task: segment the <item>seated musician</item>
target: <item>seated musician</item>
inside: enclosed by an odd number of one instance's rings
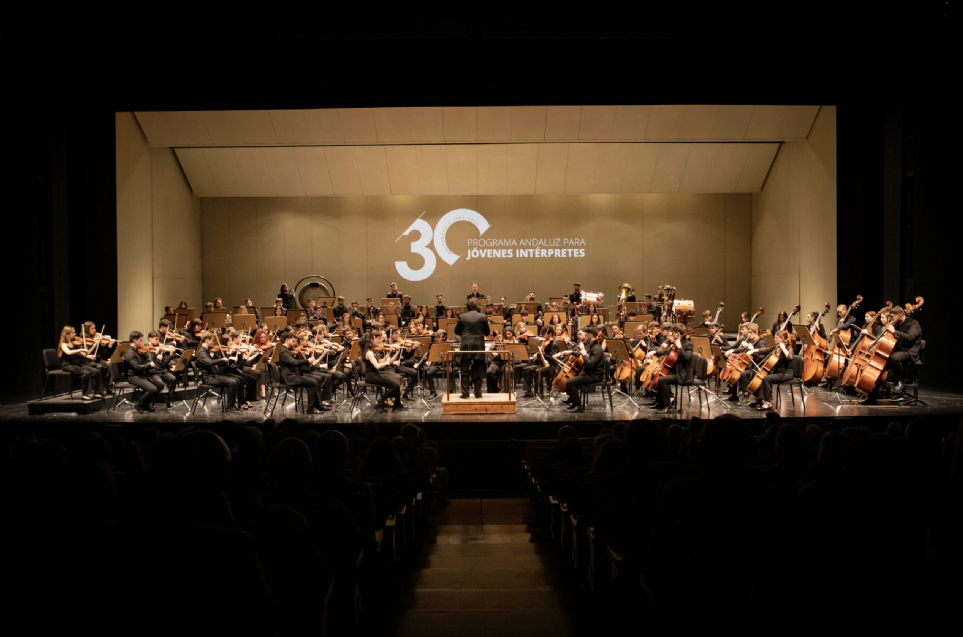
[[[812,330],[814,325],[818,325],[815,332],[821,338],[826,339],[826,332],[821,322],[821,312],[811,312],[806,315],[807,323],[807,329]],[[803,344],[797,343],[796,351],[797,355],[800,351]]]
[[[260,311],[255,307],[252,298],[246,298],[244,304],[247,309],[247,314],[254,314],[256,321],[260,323],[261,319],[260,315]]]
[[[436,295],[436,305],[434,308],[434,317],[436,320],[436,329],[437,327],[437,319],[445,317],[446,308],[447,309],[444,303],[443,295]]]
[[[918,321],[905,313],[903,307],[895,306],[883,312],[878,323],[881,323],[880,334],[883,330],[895,336],[896,342],[884,368],[887,373],[887,381],[895,383],[895,392],[901,394],[891,401],[900,402],[907,398],[902,395],[903,387],[903,380],[906,374],[905,365],[915,365],[919,360],[919,352],[922,339],[920,325]],[[876,398],[883,383],[879,381],[873,391],[861,404],[870,405],[875,404]],[[866,336],[870,334],[864,330]]]
[[[337,296],[337,303],[332,310],[335,322],[336,323],[340,323],[343,315],[350,312],[349,307],[345,305],[345,296]]]
[[[164,389],[166,379],[162,377],[162,369],[154,360],[153,354],[148,351],[141,353],[137,349],[144,349],[143,334],[138,331],[132,331],[129,338],[130,345],[124,354],[124,359],[127,366],[128,382],[140,388],[143,392],[140,400],[135,406],[138,412],[154,412],[153,403],[154,397]],[[167,374],[170,378],[171,389],[176,382],[172,375]]]
[[[727,344],[720,346],[724,354],[728,356],[729,352],[733,350],[742,351],[746,348],[742,347],[748,337],[750,323],[744,322],[739,325],[737,340],[732,344]]]
[[[416,315],[416,309],[411,304],[411,297],[408,295],[404,295],[403,299],[403,303],[400,309],[399,319],[402,326],[408,326],[411,321]]]
[[[437,397],[435,377],[444,375],[445,361],[437,361],[435,362],[425,363],[425,370],[426,380],[430,390],[430,397]],[[438,330],[434,335],[432,339],[432,343],[443,343],[447,341],[447,332],[444,330]],[[454,389],[454,377],[449,375],[450,383],[449,391]],[[421,352],[422,357],[429,352]]]
[[[358,301],[353,300],[351,304],[351,308],[350,317],[355,318],[362,319],[363,321],[367,319],[365,312],[361,310]]]
[[[213,303],[214,311],[226,311],[226,309],[223,305],[222,297],[216,297]]]
[[[781,330],[783,325],[788,321],[789,317],[788,313],[784,311],[780,311],[771,329],[771,333],[774,334],[778,331]]]
[[[740,339],[736,346],[723,352],[725,356],[730,357],[736,354],[747,353],[753,357],[753,363],[757,365],[765,361],[765,354],[758,353],[756,346],[766,343],[760,337],[758,324],[752,323],[745,323],[745,337]],[[753,370],[749,368],[739,376],[738,383],[730,388],[728,402],[739,402],[741,395],[746,393],[753,376]]]
[[[479,292],[479,287],[477,282],[473,282],[471,287],[472,287],[471,293],[467,295],[466,301],[474,299],[482,299],[486,297]]]
[[[341,317],[337,326],[337,329],[346,330],[353,327],[352,322],[352,314],[346,311]]]
[[[667,339],[666,335],[662,333],[662,325],[657,321],[649,321],[648,327],[649,329],[649,338],[653,349],[665,343]]]
[[[713,314],[711,310],[705,310],[702,314],[702,321],[699,325],[699,327],[709,327],[713,320]]]
[[[515,334],[519,342],[527,343],[529,336],[531,335],[527,328],[529,321],[529,311],[522,310],[518,321],[515,325]]]
[[[722,325],[713,321],[708,324],[709,330],[708,337],[710,341],[710,346],[717,346],[721,348],[726,347],[728,344],[722,333]]]
[[[536,353],[531,356],[529,361],[519,366],[519,370],[522,375],[526,398],[533,398],[534,394],[535,382],[538,370],[542,370],[542,377],[548,377],[554,379],[554,374],[551,373],[552,368],[552,363],[556,361],[550,357],[551,352],[550,348],[554,342],[554,331],[549,325],[542,328],[539,346],[541,353]],[[545,351],[549,351],[549,355],[545,355]],[[548,363],[548,367],[545,367],[544,363]]]
[[[383,398],[375,404],[375,409],[385,409],[390,406],[394,409],[401,409],[406,406],[402,404],[400,381],[397,374],[388,372],[387,367],[391,365],[399,355],[397,350],[390,352],[385,348],[383,341],[383,333],[373,330],[365,333],[361,340],[360,347],[365,370],[365,382],[369,384],[381,385],[384,389]]]
[[[215,307],[213,302],[206,302],[204,308],[204,313],[212,313],[215,311]]]
[[[506,297],[502,296],[499,300],[499,305],[501,308],[503,318],[503,322],[510,325],[513,311],[508,306]]]
[[[647,356],[661,355],[674,348],[678,353],[678,357],[669,374],[660,378],[658,382],[658,395],[654,403],[649,406],[657,410],[669,410],[673,408],[674,399],[673,395],[674,385],[690,383],[694,373],[692,365],[693,347],[692,342],[682,336],[688,331],[684,324],[668,324],[665,331],[666,340],[660,349]]]
[[[225,355],[225,350],[229,362],[222,371],[237,378],[239,382],[238,388],[239,394],[238,399],[241,409],[251,409],[252,401],[257,399],[258,386],[265,382],[261,372],[254,370],[253,366],[261,356],[261,352],[248,346],[242,349],[241,338],[241,332],[233,331],[226,337],[225,348],[222,348],[221,355]]]
[[[185,349],[186,337],[176,333],[170,320],[166,319],[162,319],[158,325],[158,331],[160,334],[162,344],[174,344],[177,351],[182,351]]]
[[[298,346],[300,353],[295,358],[304,358],[309,361],[310,367],[301,369],[302,376],[314,379],[318,382],[319,394],[319,401],[318,408],[322,411],[330,411],[330,402],[333,398],[335,377],[329,372],[324,352],[317,351],[311,341],[311,332],[303,332],[298,335]],[[344,381],[343,373],[339,380]]]
[[[394,326],[389,326],[388,331],[388,337],[389,345],[399,347],[400,353],[392,365],[388,367],[386,371],[392,371],[400,376],[405,382],[402,397],[405,400],[412,400],[411,391],[417,383],[418,375],[417,370],[413,369],[414,359],[414,349],[406,349],[402,347],[404,339],[402,339],[400,330]]]
[[[559,314],[553,314],[553,315],[547,324],[554,328],[557,325],[564,325],[564,321],[561,318]]]
[[[114,339],[97,343],[101,335],[96,331],[96,326],[92,321],[88,321],[82,324],[82,339],[86,338],[89,346],[93,345],[92,352],[96,358],[92,360],[88,358],[89,363],[100,371],[106,391],[110,395],[110,379],[108,362],[116,348],[118,342]]]
[[[278,362],[281,373],[281,380],[285,385],[299,387],[307,387],[309,393],[308,400],[310,407],[307,413],[314,414],[320,414],[325,410],[321,404],[319,390],[320,384],[319,380],[303,372],[310,372],[312,365],[309,359],[296,349],[297,338],[294,334],[288,333],[284,340],[279,353]]]
[[[349,355],[353,345],[354,341],[358,340],[356,330],[350,326],[343,330],[342,337],[342,344],[345,350],[340,367],[345,377],[349,393],[354,394],[353,372],[354,364],[349,359]]]
[[[392,282],[390,285],[390,291],[385,298],[390,298],[401,299],[404,295],[398,291],[398,287],[396,282]]]
[[[536,302],[536,297],[535,292],[530,292],[526,298],[526,302],[530,304],[532,303],[536,303],[535,312],[533,319],[533,321],[539,328],[542,327],[543,319],[543,309],[541,304]]]
[[[772,371],[763,378],[760,386],[751,400],[750,405],[755,405],[758,410],[771,410],[772,390],[773,385],[787,382],[793,379],[793,374],[789,367],[789,361],[794,357],[793,350],[794,340],[789,332],[785,330],[779,330],[772,335],[775,342],[774,348],[749,349],[749,352],[759,364],[764,363],[774,352],[779,351],[780,355]],[[751,375],[743,374],[740,378],[740,383],[744,377],[748,379]]]
[[[837,322],[834,328],[830,333],[827,340],[832,338],[837,332],[843,332],[849,330],[851,334],[851,338],[850,343],[854,342],[860,329],[856,326],[857,318],[856,314],[850,314],[848,308],[844,303],[837,306]]]
[[[71,374],[79,376],[81,382],[82,400],[89,400],[93,397],[102,399],[104,394],[103,378],[99,368],[93,365],[97,357],[91,352],[92,346],[85,349],[82,343],[75,345],[72,341],[76,336],[76,330],[71,326],[64,326],[58,346],[58,356],[61,361],[61,368]]]
[[[148,347],[158,349],[152,359],[156,367],[156,372],[149,377],[151,381],[157,387],[160,380],[160,389],[167,388],[167,394],[160,394],[166,401],[169,409],[172,405],[172,399],[177,380],[170,368],[175,364],[179,357],[173,343],[161,344],[161,331],[152,331],[147,335]]]
[[[647,353],[648,351],[649,341],[646,337],[646,326],[639,325],[634,328],[633,336],[627,344],[631,356],[637,349]],[[644,369],[644,366],[639,365],[635,373],[635,383],[637,387]],[[626,382],[620,382],[620,390],[624,393],[628,393],[628,388]]]
[[[270,316],[280,317],[282,316],[286,316],[286,310],[283,306],[283,301],[280,297],[275,300],[275,304],[273,310],[271,310]]]
[[[604,369],[604,353],[598,339],[598,329],[593,326],[588,326],[578,330],[578,342],[575,348],[574,355],[583,357],[583,363],[582,367],[577,375],[567,380],[566,392],[569,400],[563,401],[569,405],[569,411],[585,412],[581,402],[578,387],[603,381]]]
[[[643,302],[645,305],[645,313],[650,315],[654,317],[657,313],[658,307],[651,294],[646,294],[643,298]]]
[[[498,393],[505,364],[508,360],[502,360],[500,356],[494,356],[489,359],[489,363],[486,370],[486,390],[488,394]],[[511,329],[507,328],[504,330],[504,334],[495,328],[492,328],[491,333],[493,340],[493,349],[501,349],[498,345],[508,342],[517,342]],[[505,340],[509,338],[512,340]]]
[[[325,309],[317,307],[316,300],[312,299],[308,302],[308,306],[306,310],[306,314],[307,320],[311,322],[320,321],[326,323],[326,313]]]
[[[195,356],[202,383],[223,388],[225,393],[221,398],[228,411],[235,411],[238,407],[236,403],[240,385],[240,379],[230,375],[226,372],[226,367],[229,362],[222,351],[211,352],[212,348],[219,350],[219,338],[212,332],[203,332],[200,336],[200,343]]]

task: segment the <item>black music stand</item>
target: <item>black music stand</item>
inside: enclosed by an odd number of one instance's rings
[[[524,407],[534,402],[538,402],[547,409],[551,405],[545,403],[542,399],[543,392],[542,373],[547,370],[551,369],[550,365],[546,366],[542,364],[542,357],[539,352],[545,339],[541,337],[531,336],[528,340],[527,349],[531,362],[538,366],[532,373],[535,385],[532,400],[518,407]]]
[[[606,350],[611,356],[611,361],[616,368],[618,363],[631,360],[632,356],[628,350],[625,339],[605,339]],[[618,389],[613,389],[613,393],[621,394],[630,402],[639,410],[640,406],[636,402],[630,395]],[[607,382],[610,379],[603,379]],[[633,384],[635,379],[633,374]]]
[[[430,409],[434,408],[429,401],[424,398],[424,386],[422,383],[422,377],[427,378],[427,363],[440,363],[445,364],[445,353],[452,350],[453,344],[445,342],[443,343],[431,343],[428,349],[427,357],[423,364],[418,368],[419,376],[419,387],[421,390],[421,401]],[[445,374],[445,382],[449,382],[448,374]]]
[[[504,348],[503,351],[512,357],[507,361],[512,367],[513,373],[516,361],[523,361],[527,362],[529,358],[528,348],[527,344],[521,343],[509,343],[503,344]],[[511,376],[511,381],[508,387],[509,399],[515,394],[514,387],[514,373]]]
[[[710,359],[714,359],[714,351],[708,336],[693,336],[689,338],[693,345],[694,352],[705,358]],[[717,392],[708,389],[708,378],[706,382],[706,386],[701,389],[707,392],[707,405],[713,401],[716,401],[728,408],[728,405],[718,397]],[[693,391],[698,391],[698,387],[693,387],[689,389],[689,394]]]

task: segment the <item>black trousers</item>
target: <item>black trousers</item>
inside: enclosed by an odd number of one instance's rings
[[[476,355],[461,356],[460,365],[462,394],[469,394],[473,386],[475,395],[480,396],[482,389],[482,385],[486,369],[484,358],[480,359],[475,358]]]
[[[793,379],[793,373],[788,370],[780,373],[771,373],[763,378],[759,391],[762,399],[766,402],[771,402],[773,391],[773,385],[787,382]]]
[[[444,376],[444,368],[442,364],[437,363],[428,366],[425,372],[426,381],[432,393],[436,393],[436,386],[435,377]],[[454,377],[449,375],[449,391],[454,391]]]
[[[173,392],[177,382],[176,376],[165,370],[162,370],[158,372],[150,375],[149,378],[152,383],[162,391],[166,387],[168,389],[168,393],[166,397],[168,404],[171,404]]]
[[[155,379],[156,374],[147,376],[129,376],[127,381],[144,391],[138,405],[139,408],[143,409],[149,406],[153,401],[155,396],[163,390],[164,384],[159,377]]]
[[[384,388],[383,400],[395,398],[396,405],[401,396],[401,390],[400,377],[396,374],[374,370],[367,370],[365,377],[365,382],[371,384],[378,385]]]
[[[62,369],[80,377],[82,392],[82,396],[92,396],[95,394],[103,394],[104,389],[104,385],[100,370],[94,366],[85,364],[86,365],[63,365]]]
[[[569,397],[569,402],[575,403],[578,399],[579,393],[579,388],[583,386],[600,382],[602,379],[591,374],[582,372],[572,378],[567,380],[566,387],[566,392]]]
[[[332,397],[333,393],[331,389],[331,385],[332,381],[331,377],[320,370],[315,370],[308,373],[303,373],[301,378],[309,378],[313,380],[317,383],[317,399],[311,399],[311,405],[318,404],[322,401],[327,401]]]
[[[679,384],[679,376],[676,374],[670,374],[663,377],[661,377],[658,383],[659,399],[663,404],[668,405],[673,395],[675,386]]]
[[[206,375],[202,376],[202,383],[204,384],[222,388],[223,392],[222,401],[225,406],[230,406],[236,403],[239,387],[240,389],[240,380],[235,376],[217,374],[219,375]]]
[[[308,401],[311,406],[316,406],[320,404],[319,393],[320,383],[318,379],[310,375],[302,375],[296,384],[291,384],[291,386],[303,387],[308,389]]]
[[[486,388],[488,393],[497,393],[503,376],[505,361],[494,360],[487,366],[486,373]],[[463,379],[466,377],[463,371]]]
[[[239,392],[238,399],[238,403],[241,404],[245,402],[256,400],[258,374],[252,371],[248,372],[246,369],[232,368],[228,374],[237,379]]]
[[[886,364],[885,369],[887,373],[887,381],[892,381],[894,384],[900,382],[904,377],[904,365],[913,365],[912,361],[907,351],[896,351],[891,354]],[[884,383],[878,382],[876,386],[868,397],[872,400],[876,399]]]

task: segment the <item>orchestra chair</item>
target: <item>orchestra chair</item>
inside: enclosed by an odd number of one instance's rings
[[[135,400],[140,390],[137,386],[127,381],[121,373],[119,363],[114,362],[108,364],[109,373],[114,393],[114,399],[107,409],[107,414],[112,409],[116,409],[120,404],[127,403],[133,405],[133,403],[125,398],[122,402],[121,398],[129,392]]]
[[[382,385],[373,384],[369,384],[364,381],[365,373],[365,362],[359,357],[352,366],[352,371],[354,380],[355,390],[351,405],[352,412],[356,409],[358,409],[362,399],[367,399],[366,390],[370,388],[374,389],[376,400],[380,400],[383,389]]]
[[[268,418],[272,417],[279,401],[283,404],[289,395],[293,396],[295,404],[295,413],[297,413],[299,403],[303,413],[306,413],[305,401],[303,395],[303,391],[307,389],[298,385],[294,386],[285,384],[281,379],[280,369],[276,362],[268,362],[268,379],[267,390],[269,393],[265,406],[264,413]],[[278,389],[278,394],[274,394],[274,389]],[[270,415],[267,414],[270,408]]]
[[[693,379],[688,383],[678,383],[675,387],[675,394],[676,412],[681,412],[681,393],[684,388],[690,388],[694,387],[697,391],[697,398],[699,401],[701,413],[702,401],[702,392],[706,391],[706,404],[707,414],[711,414],[707,384],[708,359],[698,354],[693,353],[692,357],[693,373]],[[687,405],[691,402],[691,393],[686,391]]]
[[[804,361],[802,356],[794,355],[789,362],[789,368],[793,375],[793,379],[784,383],[774,385],[774,407],[778,410],[781,405],[781,394],[780,387],[787,386],[792,400],[793,409],[795,409],[795,403],[793,389],[795,387],[799,389],[800,395],[800,401],[802,405],[804,416],[806,412],[805,397],[805,388],[803,378]]]
[[[220,395],[215,391],[219,387],[206,384],[201,381],[201,376],[197,368],[197,362],[193,359],[190,364],[195,380],[196,378],[195,395],[190,410],[190,414],[194,415],[196,408],[201,397],[203,396],[205,407],[208,396],[212,394],[218,397],[218,401],[221,405],[222,413],[226,408],[226,401],[222,401]],[[226,388],[222,388],[226,392]]]
[[[70,399],[73,397],[73,374],[61,368],[61,360],[57,353],[57,349],[43,349],[43,359],[45,371],[45,381],[40,398],[40,400],[44,400],[44,395],[51,377],[68,377],[68,387]],[[55,380],[53,396],[56,396],[56,382]]]
[[[610,372],[610,357],[604,357],[603,379],[597,382],[579,386],[579,403],[584,409],[587,405],[589,391],[598,386],[602,387],[603,392],[607,391],[610,410],[614,410],[612,398],[612,387],[613,381]],[[604,392],[602,396],[603,406],[605,398]]]
[[[915,363],[907,363],[904,367],[903,390],[900,395],[910,399],[901,403],[900,407],[920,405],[930,406],[918,397],[918,376],[919,368],[924,365],[925,345],[925,340],[921,339],[919,348],[918,361]],[[912,397],[906,389],[912,389]]]

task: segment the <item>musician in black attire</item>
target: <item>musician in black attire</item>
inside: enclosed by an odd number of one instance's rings
[[[402,347],[396,361],[386,369],[397,374],[403,379],[407,379],[407,383],[402,385],[405,387],[402,397],[405,400],[412,400],[411,391],[417,383],[418,377],[418,373],[413,367],[414,349],[407,350]],[[399,329],[393,325],[388,328],[389,345],[403,345],[403,340]]]
[[[756,393],[756,397],[761,397],[761,401],[756,398],[750,404],[757,404],[757,410],[771,410],[772,390],[773,385],[787,382],[793,379],[793,374],[789,367],[789,362],[793,357],[792,337],[787,330],[779,330],[772,335],[776,346],[754,350],[752,354],[755,360],[762,364],[777,350],[781,354],[773,368],[762,380],[759,388]],[[743,375],[748,378],[748,374]]]
[[[554,341],[554,328],[546,326],[541,329],[541,339],[539,344],[542,354],[537,353],[533,354],[529,363],[521,366],[520,370],[523,375],[524,388],[526,393],[524,397],[533,397],[537,370],[542,369],[542,378],[555,379],[553,371],[557,361],[550,357],[559,351]]]
[[[658,382],[658,397],[652,408],[668,411],[672,407],[674,386],[680,384],[686,384],[692,381],[694,371],[692,363],[693,357],[693,347],[691,341],[682,337],[686,330],[686,326],[679,324],[671,324],[666,331],[666,343],[671,349],[673,345],[678,353],[678,357],[669,374],[660,378]]]
[[[365,314],[365,319],[370,322],[376,319],[379,312],[381,311],[379,307],[373,305],[373,297],[367,297],[366,302],[367,304],[364,310]]]
[[[402,326],[408,326],[410,322],[416,315],[416,309],[411,304],[411,300],[410,296],[406,295],[403,298],[403,303],[399,313],[399,319]]]
[[[152,360],[156,367],[156,371],[150,375],[150,380],[154,385],[162,388],[166,386],[167,390],[167,394],[161,394],[166,401],[168,407],[172,407],[172,397],[177,381],[176,377],[171,373],[170,368],[179,357],[175,350],[169,350],[152,355]],[[154,348],[160,347],[161,343],[161,333],[158,331],[151,331],[148,335],[148,346]],[[166,344],[173,349],[173,342]]]
[[[345,305],[345,299],[342,295],[337,298],[337,304],[332,310],[335,321],[336,324],[340,324],[342,317],[345,313],[350,311],[349,307]]]
[[[429,384],[431,398],[437,397],[435,377],[443,375],[446,363],[445,361],[436,361],[438,362],[423,363],[426,367],[425,371],[426,383]],[[447,340],[447,334],[445,330],[438,330],[433,337],[432,343],[445,343]],[[449,371],[449,380],[453,381],[453,374]],[[423,358],[428,352],[420,352]],[[448,388],[453,390],[453,387]]]
[[[486,297],[479,292],[479,287],[477,282],[472,282],[472,292],[466,296],[468,300],[484,298]]]
[[[708,324],[709,330],[708,336],[710,340],[710,346],[717,346],[722,348],[727,346],[727,342],[722,333],[722,325],[713,321]]]
[[[502,355],[500,354],[491,358],[486,369],[486,381],[488,393],[497,393],[499,390],[500,380],[503,376],[504,367],[507,361],[502,359]],[[504,341],[501,333],[496,326],[491,332],[494,341],[492,347],[493,351],[505,349],[500,346]],[[506,335],[511,334],[514,343],[514,332],[509,328],[504,330]]]
[[[574,356],[583,356],[583,366],[575,377],[568,379],[566,383],[566,392],[569,398],[564,402],[569,405],[569,410],[583,412],[584,408],[581,403],[579,393],[579,387],[603,381],[604,371],[604,353],[598,340],[599,330],[593,326],[587,326],[578,331],[578,343],[575,348]]]
[[[580,283],[573,283],[574,289],[573,293],[569,295],[569,301],[573,306],[581,304],[581,298]]]
[[[317,308],[315,299],[311,299],[308,303],[308,306],[306,310],[306,316],[308,321],[322,321],[326,323],[326,310],[323,308]]]
[[[903,379],[905,375],[904,365],[915,364],[919,361],[919,352],[922,339],[920,325],[917,321],[905,313],[904,309],[897,305],[883,312],[880,318],[882,329],[896,337],[896,343],[884,369],[888,372],[887,380],[895,383],[895,391],[901,394],[903,390]],[[874,404],[879,390],[883,383],[878,382],[875,389],[862,404]],[[906,398],[902,396],[898,396],[892,401],[899,402]]]
[[[79,376],[82,388],[82,398],[87,401],[92,397],[103,398],[104,390],[103,379],[99,370],[93,363],[96,358],[88,349],[84,349],[82,345],[78,347],[73,345],[70,340],[76,336],[76,330],[70,326],[63,326],[58,351],[58,357],[61,362],[61,368],[71,374]]]
[[[455,329],[455,334],[461,337],[460,349],[464,351],[483,351],[485,347],[484,337],[490,335],[490,328],[485,315],[479,311],[479,307],[474,300],[469,300],[466,305],[467,311],[459,316]],[[462,398],[468,398],[472,383],[474,387],[474,394],[476,398],[481,398],[482,383],[485,370],[485,354],[459,354],[462,380]],[[439,294],[439,304],[442,298]]]
[[[210,350],[215,344],[217,336],[210,332],[203,332],[200,337],[200,345],[196,352],[196,359],[203,384],[224,388],[223,402],[227,410],[232,411],[236,409],[235,403],[240,385],[240,379],[228,375],[222,371],[228,360],[220,356],[216,357]]]
[[[138,331],[132,331],[129,338],[131,344],[124,354],[124,358],[127,365],[127,371],[128,381],[143,391],[141,399],[134,407],[140,412],[154,411],[152,402],[155,396],[165,387],[157,373],[161,370],[154,362],[150,353],[141,354],[137,351],[139,347],[143,347],[143,334]]]
[[[290,333],[284,340],[280,350],[278,362],[281,372],[282,382],[286,385],[292,386],[307,387],[309,394],[309,403],[311,407],[307,412],[311,414],[322,414],[319,392],[320,383],[317,379],[301,373],[310,371],[311,363],[307,358],[295,356],[292,352],[297,342],[297,337]]]
[[[360,308],[358,301],[352,301],[351,306],[350,318],[355,318],[362,319],[362,321],[366,321],[366,314]]]
[[[249,409],[256,398],[258,382],[261,376],[253,368],[253,362],[247,360],[244,354],[235,349],[240,346],[240,332],[235,332],[226,337],[225,346],[218,352],[213,355],[214,360],[224,359],[225,363],[221,369],[222,373],[238,379],[238,402],[241,409]]]
[[[842,332],[846,330],[850,330],[851,334],[850,342],[853,343],[858,335],[859,329],[856,325],[857,319],[856,315],[849,312],[846,305],[840,304],[837,308],[837,313],[838,317],[837,324],[829,335],[829,339],[837,332]]]
[[[780,311],[775,322],[774,321],[771,331],[772,335],[783,329],[783,325],[789,320],[789,316],[785,311]]]
[[[438,327],[438,319],[444,318],[447,308],[444,304],[443,295],[436,295],[435,317],[435,329],[439,328]]]
[[[386,409],[388,405],[387,401],[392,400],[392,409],[401,409],[405,407],[401,401],[401,387],[400,380],[397,374],[388,372],[386,368],[392,364],[399,355],[397,351],[390,353],[383,347],[383,334],[379,331],[369,331],[362,336],[360,346],[365,372],[365,383],[381,385],[384,389],[383,398],[374,405],[376,409]]]
[[[502,313],[504,324],[510,325],[513,312],[507,303],[506,297],[501,297],[499,303],[502,308]]]
[[[393,281],[390,286],[391,291],[387,294],[385,298],[397,298],[399,299],[404,297],[398,290],[397,284]]]
[[[294,295],[290,291],[289,286],[285,283],[280,287],[279,297],[282,302],[282,307],[286,309],[295,309]]]
[[[645,313],[652,315],[654,318],[657,313],[658,308],[657,305],[653,299],[652,295],[646,294],[643,298],[643,302],[645,305]]]

